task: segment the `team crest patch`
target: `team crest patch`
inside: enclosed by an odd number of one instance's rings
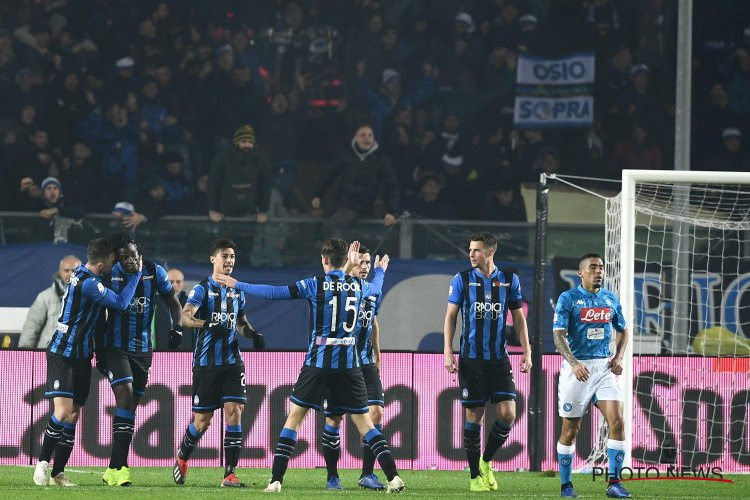
[[[469,392],[467,388],[464,388],[462,391],[462,398],[464,399],[468,399],[469,395]]]
[[[98,292],[103,293],[105,292],[105,288],[102,283],[97,283]]]
[[[114,376],[112,371],[108,371],[108,378],[110,382],[113,381]]]
[[[622,452],[618,452],[615,458],[618,463],[622,463],[624,460],[624,453]]]
[[[323,402],[323,408],[324,410],[328,408],[328,403],[327,399],[324,399]]]
[[[560,462],[561,465],[564,466],[569,466],[571,463],[571,459],[568,457],[563,457]]]
[[[563,410],[567,412],[571,411],[572,409],[572,404],[568,403],[565,403],[563,406]]]
[[[198,405],[200,400],[199,401],[199,397],[200,396],[196,395],[194,397],[193,403],[194,405]]]
[[[490,299],[491,301],[491,292],[485,292],[485,299],[489,301]]]
[[[53,388],[54,390],[58,390],[60,386],[60,384],[59,380],[55,380],[53,384]]]

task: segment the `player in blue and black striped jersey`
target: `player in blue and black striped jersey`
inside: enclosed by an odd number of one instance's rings
[[[51,484],[65,486],[72,485],[63,472],[73,447],[76,424],[81,408],[85,403],[89,394],[91,370],[91,360],[94,353],[94,331],[102,308],[107,307],[123,310],[130,303],[141,275],[140,261],[134,273],[128,276],[125,286],[118,294],[102,285],[100,276],[110,271],[114,262],[114,252],[110,242],[105,238],[90,240],[87,251],[87,263],[75,269],[65,290],[55,332],[47,347],[47,388],[45,396],[53,399],[54,411],[47,425],[40,455],[33,477],[35,485]],[[47,478],[49,464],[54,451],[55,456],[51,479]]]
[[[307,355],[291,396],[291,408],[275,450],[271,479],[265,492],[281,492],[281,484],[297,440],[297,434],[309,409],[320,410],[321,403],[326,397],[328,410],[337,414],[348,413],[378,460],[388,479],[388,491],[400,491],[405,487],[397,472],[395,463],[383,436],[374,426],[368,414],[367,394],[361,368],[360,354],[357,350],[357,321],[359,312],[366,297],[380,293],[389,260],[387,254],[381,259],[376,256],[374,277],[371,283],[357,277],[348,275],[343,271],[348,259],[351,269],[359,264],[359,242],[353,242],[348,249],[345,240],[331,238],[324,243],[321,250],[321,262],[326,275],[303,279],[289,286],[254,285],[238,282],[229,276],[214,273],[214,280],[256,297],[271,299],[307,299],[310,305],[311,331]]]
[[[379,326],[376,319],[382,300],[382,293],[366,296],[360,306],[357,317],[356,330],[357,337],[356,348],[360,361],[367,394],[368,412],[375,428],[382,432],[384,397],[383,387],[379,372],[380,362]],[[323,452],[327,470],[327,489],[338,490],[343,489],[338,475],[337,464],[340,454],[340,426],[344,415],[325,409],[326,421],[322,436]],[[364,442],[362,470],[358,484],[363,489],[381,490],[386,489],[374,473],[375,457]],[[359,250],[360,265],[347,270],[348,274],[365,279],[371,270],[371,260],[370,251],[361,244]]]
[[[110,308],[106,310],[106,319],[103,314],[99,322],[105,326],[97,331],[97,366],[108,378],[115,396],[116,406],[112,427],[113,441],[110,463],[103,476],[103,481],[110,486],[127,486],[131,484],[130,471],[127,458],[135,427],[135,411],[144,393],[152,360],[152,326],[157,293],[165,300],[169,307],[172,323],[170,334],[170,348],[176,348],[182,338],[182,309],[163,267],[148,260],[143,260],[143,272],[134,295],[127,308],[122,311]],[[116,262],[110,273],[103,276],[103,283],[116,292],[123,288],[128,275],[134,272],[142,258],[137,244],[126,232],[113,236],[111,241],[115,250]]]
[[[220,238],[211,243],[210,260],[213,265],[213,276],[203,280],[192,289],[183,310],[183,326],[196,329],[193,362],[192,422],[187,428],[177,455],[173,476],[176,484],[184,484],[189,458],[202,435],[209,427],[215,410],[222,406],[226,423],[224,442],[225,460],[225,470],[221,487],[244,487],[235,474],[242,445],[241,415],[246,399],[244,363],[239,350],[238,333],[251,338],[255,349],[260,351],[266,346],[263,336],[251,326],[245,314],[245,294],[236,288],[217,281],[214,277],[220,274],[227,276],[234,270],[236,245],[231,239]]]
[[[516,415],[515,384],[506,348],[505,327],[507,312],[511,311],[514,327],[523,348],[521,371],[525,373],[531,369],[531,354],[526,323],[522,310],[522,296],[518,276],[507,270],[500,270],[495,266],[493,258],[497,250],[497,240],[490,233],[482,232],[470,237],[469,254],[471,268],[455,275],[450,286],[444,326],[444,364],[449,374],[458,371],[462,402],[466,415],[464,434],[464,445],[470,469],[470,491],[497,490],[497,484],[494,478],[491,463],[494,454],[506,441]],[[480,456],[480,434],[485,405],[488,399],[495,405],[496,419],[487,437],[484,453]],[[458,369],[456,366],[452,347],[459,311],[463,321],[463,332],[461,336]]]

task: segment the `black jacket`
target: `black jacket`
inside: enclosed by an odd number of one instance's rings
[[[399,191],[399,185],[390,158],[381,151],[376,142],[369,151],[363,153],[357,149],[353,141],[351,146],[343,151],[336,162],[333,174],[317,186],[316,194],[319,198],[329,189],[335,177],[338,177],[338,187],[336,192],[335,203],[337,209],[345,208],[354,210],[366,216],[372,216],[374,204],[377,199],[382,199],[385,213],[395,214],[398,209]]]

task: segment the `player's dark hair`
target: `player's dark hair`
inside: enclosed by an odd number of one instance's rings
[[[594,258],[602,259],[602,263],[604,263],[604,260],[602,256],[596,253],[589,253],[584,255],[579,259],[579,270],[580,268],[582,263],[587,260]]]
[[[92,240],[88,243],[87,252],[87,259],[89,263],[94,264],[107,262],[112,254],[115,252],[111,242],[106,238],[97,238]]]
[[[470,241],[477,241],[482,242],[485,247],[491,247],[495,252],[498,246],[498,242],[496,238],[489,232],[484,231],[475,234],[470,237]]]
[[[221,250],[228,249],[232,249],[236,251],[236,246],[235,242],[231,239],[227,238],[218,238],[211,243],[210,248],[210,255],[215,256]]]
[[[330,263],[333,267],[339,267],[343,266],[347,259],[348,249],[348,244],[345,240],[338,238],[331,238],[324,242],[321,248],[321,255],[329,259]]]
[[[358,252],[359,254],[363,254],[370,253],[370,250],[365,246],[360,244],[360,247]]]
[[[135,245],[138,249],[138,244],[132,237],[129,233],[125,232],[119,232],[110,237],[110,241],[114,250],[116,251],[124,248],[131,244]]]

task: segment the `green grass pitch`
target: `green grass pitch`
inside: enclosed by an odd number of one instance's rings
[[[125,498],[143,500],[147,498],[202,499],[216,495],[228,498],[243,498],[260,496],[271,474],[269,469],[238,469],[237,474],[249,487],[241,489],[223,489],[218,486],[223,475],[221,468],[191,468],[188,472],[188,483],[181,487],[173,483],[170,468],[132,468],[133,487],[106,487],[101,480],[102,468],[70,467],[67,472],[71,480],[78,484],[76,488],[36,487],[32,481],[33,468],[28,466],[1,466],[0,471],[0,498],[12,499],[35,498],[61,498],[72,499]],[[496,473],[499,485],[499,491],[486,493],[469,493],[468,472],[444,471],[400,471],[407,488],[401,495],[411,497],[434,498],[441,497],[480,496],[508,498],[559,498],[559,479],[532,472]],[[724,476],[733,480],[735,484],[698,481],[634,481],[625,483],[634,498],[682,498],[686,499],[709,498],[750,498],[750,475]],[[285,498],[347,498],[351,496],[365,497],[385,494],[377,492],[360,490],[356,483],[360,471],[340,470],[345,491],[339,492],[325,492],[326,469],[300,469],[290,468],[286,476],[281,495]],[[602,481],[592,482],[590,475],[577,474],[572,477],[580,498],[606,498]],[[383,479],[382,471],[377,474]]]

